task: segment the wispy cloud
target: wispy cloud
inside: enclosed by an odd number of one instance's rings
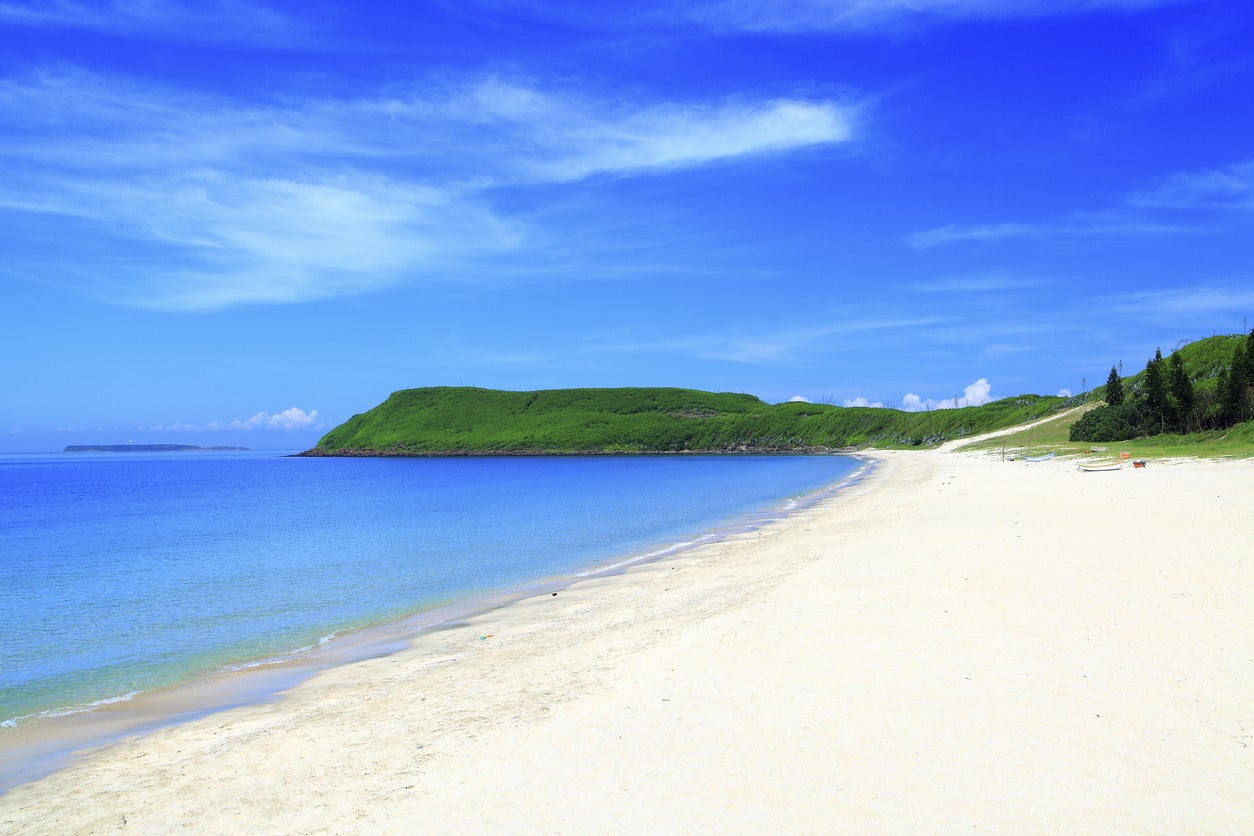
[[[1000,224],[966,225],[950,224],[910,234],[906,240],[910,246],[921,249],[957,243],[976,242],[994,242],[1007,239],[1036,236],[1044,233],[1043,227],[1022,223],[1002,223]]]
[[[951,224],[909,234],[904,240],[911,248],[924,249],[959,244],[995,243],[1017,239],[1035,239],[1137,237],[1151,235],[1196,233],[1200,231],[1196,225],[1163,222],[1113,211],[1103,213],[1075,214],[1067,219],[1052,222],[981,224],[967,225]]]
[[[776,100],[759,103],[725,103],[711,107],[659,107],[628,114],[625,118],[574,124],[563,150],[572,149],[539,170],[557,180],[574,180],[597,174],[625,174],[657,169],[680,168],[846,141],[852,136],[852,119],[849,110],[828,102]]]
[[[1231,165],[1225,168],[1177,173],[1168,177],[1151,187],[1134,193],[1128,198],[1132,206],[1152,209],[1219,210],[1254,210],[1254,159]]]
[[[1109,303],[1112,311],[1151,317],[1161,316],[1177,321],[1186,316],[1200,316],[1206,320],[1223,322],[1246,313],[1254,315],[1254,273],[1229,282],[1215,282],[1174,289],[1125,294]]]
[[[322,99],[242,102],[63,69],[0,83],[0,163],[12,174],[0,182],[0,208],[83,220],[122,246],[128,240],[161,247],[161,264],[135,260],[112,265],[110,295],[129,304],[172,310],[213,310],[237,304],[295,302],[358,293],[406,281],[467,275],[467,266],[529,245],[529,225],[494,208],[495,190],[505,186],[567,183],[593,176],[640,176],[844,142],[852,138],[856,108],[827,100],[777,99],[631,105],[491,78],[410,94],[351,100]]]
[[[1007,222],[983,224],[949,224],[908,234],[904,240],[908,246],[921,249],[959,244],[990,243],[1019,239],[1122,237],[1205,232],[1205,227],[1195,220],[1178,222],[1178,210],[1231,212],[1254,210],[1254,161],[1245,161],[1219,169],[1174,173],[1145,188],[1128,193],[1120,203],[1099,211],[1075,212],[1063,217],[1035,222]]]
[[[540,182],[569,182],[596,175],[624,176],[692,167],[851,141],[860,111],[856,104],[826,100],[733,98],[710,102],[682,103],[624,102],[561,89],[548,90],[535,83],[527,84],[493,77],[468,86],[451,88],[439,97],[399,97],[377,105],[393,119],[420,121],[436,129],[439,140],[459,149],[459,158],[481,176]]]
[[[252,43],[261,42],[274,46],[305,41],[307,33],[302,22],[282,14],[264,4],[231,0],[99,0],[93,2],[75,2],[71,0],[35,0],[31,2],[13,2],[0,2],[0,25],[75,29],[169,41],[223,41]]]
[[[909,291],[923,293],[967,293],[971,294],[994,293],[1003,293],[1007,291],[1018,290],[1039,286],[1041,282],[1029,278],[998,274],[940,278],[912,283],[905,287]]]
[[[865,335],[872,333],[884,334],[894,332],[917,335],[918,329],[940,323],[944,319],[934,316],[920,316],[893,318],[869,316],[865,317],[834,317],[827,321],[817,320],[780,326],[764,327],[751,322],[727,327],[722,330],[670,338],[651,336],[647,339],[636,335],[629,339],[585,346],[583,350],[619,353],[667,353],[707,360],[741,363],[749,365],[770,365],[783,362],[801,366],[814,362],[816,357],[824,357],[840,346],[858,342]]]
[[[1051,16],[1107,10],[1132,11],[1175,3],[1182,0],[781,0],[715,0],[698,4],[688,13],[691,17],[718,29],[785,32],[830,31],[862,32],[884,28],[946,20],[969,19],[985,20]]]

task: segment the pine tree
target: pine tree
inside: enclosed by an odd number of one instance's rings
[[[1233,378],[1240,376],[1240,380],[1232,380],[1236,413],[1233,419],[1236,423],[1254,418],[1254,330],[1234,352],[1233,371]]]
[[[1124,393],[1121,378],[1116,368],[1112,366],[1106,385],[1105,398],[1108,405],[1113,406],[1118,406],[1122,404],[1124,400]]]
[[[1230,426],[1243,420],[1245,410],[1246,390],[1250,376],[1247,367],[1245,345],[1239,345],[1236,349],[1220,394],[1222,418],[1224,424]]]
[[[1181,357],[1178,352],[1172,352],[1169,361],[1169,387],[1171,396],[1174,402],[1177,429],[1187,433],[1196,401],[1195,393]]]
[[[1166,380],[1163,370],[1164,364],[1160,347],[1156,352],[1155,357],[1147,362],[1145,380],[1146,401],[1152,415],[1159,418],[1159,432],[1166,432],[1166,414],[1168,406],[1168,398]]]

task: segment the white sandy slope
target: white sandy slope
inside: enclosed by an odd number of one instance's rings
[[[836,832],[1254,833],[1254,461],[1169,463],[1108,473],[1082,473],[1069,461],[1003,463],[995,456],[940,452],[875,454],[882,462],[873,478],[777,525],[666,561],[495,610],[461,627],[425,637],[403,653],[336,668],[293,690],[279,703],[233,710],[131,741],[0,798],[0,831],[17,833],[172,832],[828,833]]]

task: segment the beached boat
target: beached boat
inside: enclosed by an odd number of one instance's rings
[[[1083,471],[1088,472],[1113,471],[1122,469],[1122,463],[1116,462],[1112,463],[1111,462],[1101,463],[1079,464],[1078,468]]]
[[[1025,457],[1025,461],[1030,462],[1040,462],[1049,460],[1055,457],[1055,452],[1050,452],[1050,453],[1038,455],[1028,456]]]

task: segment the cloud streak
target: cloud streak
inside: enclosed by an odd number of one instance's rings
[[[1202,227],[1173,220],[1181,211],[1194,212],[1246,213],[1254,210],[1254,161],[1245,161],[1217,169],[1174,173],[1163,178],[1153,185],[1127,194],[1119,205],[1097,212],[1077,212],[1059,219],[1032,223],[1008,222],[985,224],[949,224],[908,234],[903,240],[909,247],[920,249],[967,244],[993,244],[1016,239],[1073,238],[1197,233]]]
[[[1022,223],[1001,223],[999,224],[967,225],[950,224],[910,234],[906,240],[912,248],[922,249],[959,243],[977,243],[996,242],[1009,239],[1027,237],[1035,237],[1046,233],[1047,227],[1038,226]]]
[[[1182,315],[1198,315],[1221,321],[1240,313],[1254,311],[1254,272],[1228,284],[1214,283],[1164,290],[1125,294],[1109,302],[1109,307],[1116,312],[1146,316],[1161,317],[1168,321],[1178,321]]]
[[[1042,17],[1101,11],[1132,11],[1173,4],[1182,0],[781,0],[717,0],[696,5],[690,17],[715,29],[794,33],[819,31],[860,33],[909,25],[967,19],[990,20]]]
[[[1132,206],[1149,209],[1225,210],[1254,211],[1254,159],[1218,169],[1184,172],[1169,176],[1151,188],[1133,193],[1128,199]]]
[[[230,0],[110,0],[88,3],[70,0],[45,0],[41,2],[0,2],[0,24],[37,28],[65,28],[177,42],[227,41],[237,43],[266,43],[274,47],[305,41],[304,28],[300,22],[259,3],[241,3]]]
[[[599,174],[622,175],[658,170],[683,168],[848,141],[853,133],[851,113],[829,101],[816,103],[794,100],[775,100],[761,103],[726,103],[711,107],[684,107],[666,106],[635,112],[612,122],[599,120],[573,126],[573,140],[562,145],[580,151],[562,153],[551,164],[539,167],[539,173],[556,180],[575,180]]]
[[[904,333],[916,332],[920,328],[941,322],[942,318],[931,316],[892,318],[869,316],[864,318],[848,318],[775,329],[765,332],[757,330],[751,325],[733,332],[698,335],[669,340],[656,340],[615,347],[620,351],[674,351],[705,360],[727,361],[752,365],[769,365],[784,361],[795,363],[806,362],[817,354],[829,351],[843,339],[847,340],[873,333],[899,332]]]
[[[856,108],[825,100],[779,99],[629,105],[490,78],[411,95],[246,103],[63,69],[0,83],[0,162],[13,175],[0,182],[0,210],[82,220],[126,250],[125,242],[163,248],[160,265],[126,259],[111,265],[112,295],[128,304],[169,310],[208,311],[240,304],[298,302],[369,291],[403,282],[465,276],[468,266],[504,253],[519,253],[530,244],[528,224],[493,207],[496,190],[509,186],[570,183],[592,177],[645,176],[847,142],[853,137]]]

